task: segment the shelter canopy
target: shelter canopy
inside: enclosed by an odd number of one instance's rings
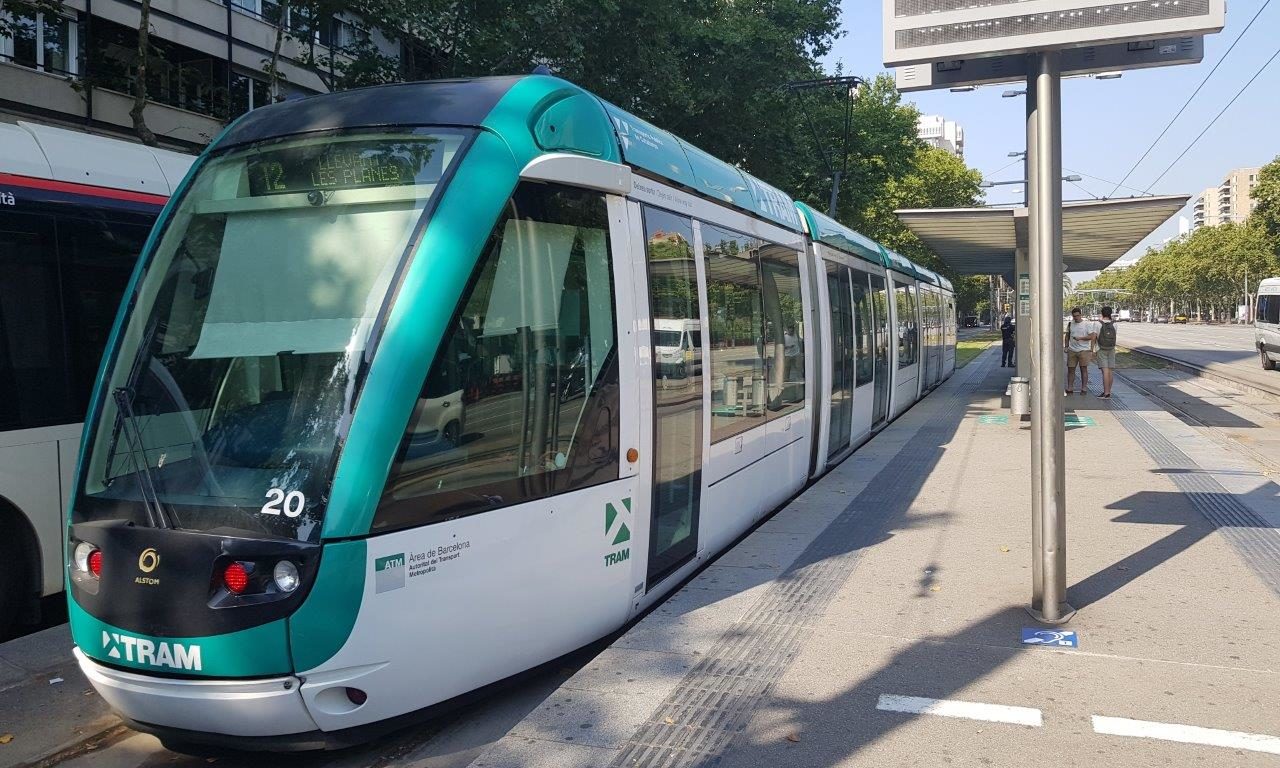
[[[899,219],[958,274],[1008,274],[1013,272],[1016,249],[1028,247],[1027,208],[971,208],[907,209],[895,211]],[[1186,194],[1122,199],[1070,202],[1063,205],[1063,252],[1064,272],[1103,270],[1120,258],[1182,208],[1190,198]]]

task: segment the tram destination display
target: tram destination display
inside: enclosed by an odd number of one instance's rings
[[[246,162],[250,196],[257,196],[431,183],[439,180],[442,166],[442,153],[437,151],[438,140],[431,138],[415,140],[395,139],[369,139],[265,151]]]

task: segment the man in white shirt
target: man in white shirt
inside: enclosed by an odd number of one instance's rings
[[[1082,386],[1081,393],[1088,394],[1088,367],[1093,355],[1093,345],[1100,329],[1098,323],[1084,319],[1081,308],[1077,307],[1071,310],[1071,319],[1064,335],[1064,348],[1067,354],[1066,394],[1073,394],[1074,390],[1075,368],[1079,366]]]

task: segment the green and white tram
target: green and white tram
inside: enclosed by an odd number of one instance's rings
[[[347,744],[592,642],[625,624],[952,372],[955,317],[950,284],[727,164],[560,79],[536,76],[378,86],[253,110],[226,130],[195,165],[152,232],[115,325],[86,422],[68,532],[68,596],[77,657],[96,689],[128,722],[173,744],[214,741],[243,747],[308,748]]]

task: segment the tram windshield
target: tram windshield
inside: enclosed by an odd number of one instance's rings
[[[109,376],[74,509],[75,521],[128,520],[137,524],[318,541],[335,446],[354,405],[357,368],[396,271],[449,167],[459,158],[467,133],[448,130],[406,130],[393,133],[358,133],[278,140],[235,149],[205,163],[170,219],[145,274]]]

